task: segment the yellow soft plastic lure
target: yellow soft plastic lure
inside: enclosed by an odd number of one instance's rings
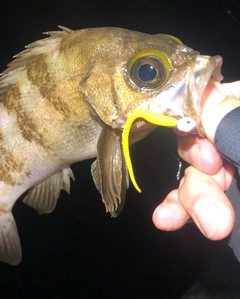
[[[137,191],[141,193],[141,190],[136,182],[131,161],[129,147],[129,135],[131,127],[133,123],[136,119],[140,118],[144,119],[149,122],[156,125],[168,127],[175,127],[177,123],[176,119],[172,117],[168,116],[161,115],[147,110],[136,110],[130,115],[126,121],[122,134],[122,142],[123,152],[128,170],[130,178],[133,184]]]

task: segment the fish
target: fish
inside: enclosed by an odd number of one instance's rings
[[[185,45],[176,37],[165,34],[149,34],[120,28],[108,27],[73,30],[60,26],[60,30],[46,32],[47,37],[29,44],[26,49],[15,56],[13,60],[2,73],[0,79],[0,260],[11,265],[18,265],[22,259],[21,246],[16,223],[12,213],[12,208],[19,197],[27,192],[23,202],[37,210],[40,214],[53,212],[62,189],[70,193],[70,181],[75,179],[71,168],[72,164],[92,158],[96,158],[91,167],[92,176],[107,211],[114,217],[120,213],[123,207],[130,178],[135,185],[129,151],[129,146],[144,138],[158,126],[163,125],[191,132],[203,134],[199,119],[201,114],[200,99],[209,80],[222,81],[221,71],[222,59],[219,55],[211,56],[203,55]]]

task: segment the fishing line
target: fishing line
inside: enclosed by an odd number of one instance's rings
[[[16,275],[18,280],[18,282],[20,286],[20,288],[25,299],[27,299],[27,297],[23,287],[23,285],[20,278],[18,271],[16,271]]]

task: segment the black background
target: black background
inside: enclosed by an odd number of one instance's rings
[[[71,195],[62,192],[56,209],[52,214],[40,216],[34,211],[18,201],[14,208],[14,215],[17,222],[23,250],[23,261],[17,268],[0,263],[0,298],[180,298],[187,289],[201,276],[210,293],[230,291],[232,299],[240,280],[240,267],[227,244],[227,240],[213,242],[205,239],[193,224],[188,224],[177,232],[160,232],[154,226],[151,219],[153,210],[163,199],[169,191],[177,187],[176,175],[179,164],[172,154],[175,150],[175,136],[170,130],[159,129],[131,148],[135,172],[143,193],[139,195],[131,186],[128,191],[126,204],[123,212],[117,219],[113,219],[107,214],[92,181],[90,170],[91,161],[84,161],[73,166],[76,181],[72,185]],[[42,32],[57,29],[58,24],[74,29],[90,27],[111,26],[122,27],[150,33],[167,33],[178,37],[186,44],[204,54],[213,55],[220,54],[224,57],[223,74],[226,81],[240,79],[240,14],[239,1],[161,1],[153,0],[91,1],[9,1],[0,6],[0,70],[4,70],[14,54],[20,52],[26,44],[43,37]],[[214,298],[204,296],[200,298]]]

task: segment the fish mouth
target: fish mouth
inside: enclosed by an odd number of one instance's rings
[[[194,118],[200,116],[201,112],[201,102],[202,96],[208,84],[211,79],[220,82],[223,78],[221,72],[221,68],[223,61],[222,57],[218,55],[213,57],[201,55],[196,57],[196,58],[189,74],[189,81],[187,89],[187,93],[185,96],[185,104],[183,110],[184,116],[188,116]]]
[[[210,57],[210,60],[209,57],[210,56],[203,56],[201,57],[205,57],[209,59],[210,63],[210,67],[208,68],[207,75],[209,72],[209,81],[211,77],[214,81],[221,82],[223,79],[223,77],[221,73],[221,69],[223,61],[223,58],[221,56],[217,55],[217,56]]]
[[[191,133],[197,133],[201,135],[205,135],[200,125],[200,118],[202,111],[201,102],[202,96],[208,84],[211,79],[220,82],[223,78],[221,72],[221,68],[223,60],[221,56],[207,56],[198,54],[195,58],[190,61],[185,71],[181,74],[182,78],[175,84],[170,84],[167,89],[160,93],[151,104],[147,110],[164,115],[171,116],[177,119],[186,118],[190,118],[196,122],[196,126],[191,131]]]
[[[205,132],[201,125],[200,118],[202,111],[202,107],[201,102],[203,94],[210,80],[213,80],[219,82],[223,79],[221,72],[221,68],[223,61],[222,57],[218,55],[212,57],[203,55],[199,55],[194,62],[192,69],[190,73],[189,83],[187,89],[187,93],[185,96],[185,100],[183,108],[183,116],[189,117],[195,121],[197,125],[189,132],[196,133],[201,136],[205,136]]]

